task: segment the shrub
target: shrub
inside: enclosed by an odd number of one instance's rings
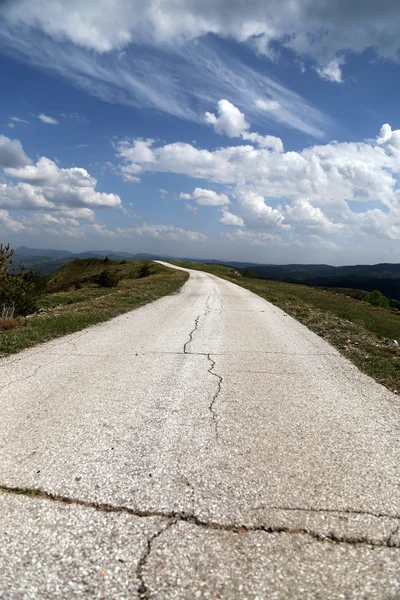
[[[13,259],[14,251],[9,244],[6,245],[0,244],[0,318],[5,319],[9,319],[19,315],[23,316],[31,313],[37,310],[37,301],[39,293],[35,285],[34,280],[30,278],[23,265],[19,265],[18,270],[14,267],[14,261]]]
[[[248,278],[254,278],[254,274],[251,268],[248,267],[244,269],[242,273],[243,277]]]
[[[374,306],[377,306],[385,308],[389,308],[390,304],[390,299],[385,296],[378,290],[374,290],[364,298],[364,300]]]
[[[139,274],[139,278],[142,278],[147,277],[151,275],[151,272],[149,263],[144,263],[140,269]]]
[[[36,265],[32,270],[26,273],[25,276],[26,280],[33,283],[36,291],[38,295],[44,294],[47,291],[48,283],[47,277],[40,273]]]
[[[104,269],[100,274],[98,280],[99,286],[109,288],[116,287],[120,281],[120,277],[118,273],[110,271],[111,270]]]

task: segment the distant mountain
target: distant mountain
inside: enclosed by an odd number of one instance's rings
[[[22,246],[16,249],[15,256],[16,262],[24,263],[27,269],[31,269],[36,265],[39,271],[46,275],[50,274],[68,262],[78,258],[102,258],[107,256],[111,259],[144,260],[164,260],[173,259],[182,261],[224,265],[240,270],[250,267],[256,277],[320,287],[349,288],[371,291],[377,289],[387,296],[400,301],[400,264],[392,263],[382,263],[374,265],[353,265],[336,267],[324,264],[297,264],[279,265],[232,261],[207,260],[194,258],[182,258],[142,253],[132,254],[125,252],[103,251],[91,251],[79,253],[72,253],[65,250],[43,249],[34,249]]]
[[[27,258],[30,257],[48,257],[53,259],[58,258],[64,258],[73,256],[71,252],[65,250],[47,249],[34,249],[23,246],[19,246],[15,251],[15,255],[14,256],[18,258],[23,257]]]
[[[79,253],[72,253],[66,250],[46,249],[34,249],[23,246],[16,248],[14,256],[15,262],[25,265],[26,269],[31,269],[35,267],[44,275],[48,275],[60,268],[72,260],[86,258],[103,258],[107,256],[111,259],[148,260],[155,260],[160,259],[160,256],[153,254],[133,254],[125,252],[101,251],[90,251]]]

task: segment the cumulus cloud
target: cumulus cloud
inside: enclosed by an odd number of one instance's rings
[[[45,157],[41,157],[35,165],[29,165],[19,168],[6,168],[4,172],[20,182],[15,186],[4,184],[3,193],[3,199],[8,197],[15,202],[18,197],[20,206],[33,208],[37,206],[46,206],[54,208],[58,206],[98,208],[114,208],[120,206],[121,201],[118,195],[98,192],[95,189],[97,182],[85,169],[76,167],[67,169],[61,168],[53,161]]]
[[[19,141],[0,136],[0,164],[6,177],[0,178],[0,224],[4,229],[17,233],[23,231],[27,234],[38,235],[44,233],[62,235],[70,237],[83,237],[89,226],[83,223],[95,222],[95,208],[121,208],[121,201],[118,195],[96,192],[96,180],[84,169],[75,167],[69,169],[61,168],[53,161],[43,156],[35,164],[31,164]],[[9,210],[31,211],[29,218],[25,215],[18,221],[10,216]],[[15,184],[10,179],[16,180]]]
[[[377,139],[377,144],[384,147],[386,146],[391,148],[393,150],[400,150],[400,130],[392,131],[390,124],[384,124],[381,128],[380,133]]]
[[[219,220],[219,223],[226,226],[237,227],[242,227],[244,226],[244,222],[242,218],[237,216],[225,209],[221,209],[221,212],[222,216]]]
[[[336,142],[308,147],[299,152],[283,152],[278,145],[273,153],[269,149],[250,145],[228,146],[209,151],[181,142],[161,145],[151,142],[151,154],[143,160],[137,155],[134,142],[124,146],[122,155],[129,169],[129,147],[133,148],[136,161],[132,166],[136,175],[150,172],[171,172],[226,185],[237,207],[238,216],[248,228],[258,231],[296,232],[306,235],[350,236],[356,233],[362,233],[394,239],[398,234],[398,220],[400,197],[398,186],[400,171],[400,130],[392,130],[389,125],[384,125],[376,139],[359,142]],[[215,206],[229,204],[228,196],[197,187],[193,194],[182,194],[182,199]],[[359,203],[360,209],[354,212],[350,206],[354,203]],[[364,208],[368,203],[374,203],[370,210]]]
[[[162,188],[160,188],[159,191],[161,198],[163,199],[168,195],[168,191]]]
[[[217,133],[224,134],[230,137],[239,137],[249,129],[250,125],[246,122],[244,114],[239,109],[226,99],[223,99],[218,102],[218,116],[212,113],[208,112],[205,113],[205,118],[206,122],[212,125]]]
[[[58,120],[42,113],[38,115],[38,119],[40,119],[43,123],[55,125],[60,123],[59,122]]]
[[[230,203],[229,198],[224,194],[218,194],[212,190],[199,188],[197,187],[192,194],[185,193],[181,193],[180,196],[181,199],[193,201],[197,204],[201,206],[219,206],[226,205]]]
[[[240,137],[244,140],[249,141],[258,145],[263,148],[267,148],[273,151],[279,152],[283,152],[283,144],[281,139],[270,135],[261,135],[255,132],[249,132],[250,125],[246,121],[245,116],[239,109],[226,99],[223,99],[218,102],[218,116],[209,112],[205,112],[205,121],[213,126],[215,131],[220,134],[225,134],[230,138]],[[263,101],[258,101],[258,105]]]
[[[25,229],[24,225],[21,222],[17,221],[11,217],[8,211],[0,209],[0,223],[3,228],[8,231],[15,233],[19,232]]]
[[[30,159],[28,158],[23,150],[21,143],[16,139],[11,139],[5,136],[0,134],[0,167],[5,168],[16,168],[21,167],[30,163]]]

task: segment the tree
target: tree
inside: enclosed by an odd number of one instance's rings
[[[140,269],[139,274],[139,278],[142,278],[147,277],[151,275],[150,266],[148,262],[144,263]]]
[[[14,316],[25,315],[32,313],[37,309],[37,301],[39,293],[36,287],[34,279],[30,278],[28,273],[26,273],[24,265],[19,265],[17,270],[14,265],[14,261],[13,257],[15,252],[8,243],[7,245],[0,244],[0,318],[13,318]]]
[[[119,276],[118,272],[109,270],[110,269],[104,269],[100,274],[98,278],[98,282],[101,287],[105,287],[109,288],[117,286],[120,280],[120,276]]]
[[[248,267],[244,269],[242,273],[243,277],[248,278],[254,278],[254,274],[251,268]]]
[[[390,299],[385,296],[378,290],[373,290],[372,292],[365,297],[365,300],[371,304],[371,305],[385,308],[389,308],[390,304]]]

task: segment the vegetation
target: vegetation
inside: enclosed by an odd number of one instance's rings
[[[142,278],[147,277],[151,275],[150,263],[149,262],[145,262],[142,266],[139,272],[139,278]]]
[[[254,274],[251,268],[249,266],[242,271],[242,276],[246,278],[254,278]]]
[[[158,264],[151,264],[151,277],[140,277],[140,273],[147,261],[116,260],[108,259],[105,268],[112,278],[118,278],[118,285],[107,292],[99,284],[99,278],[105,269],[104,259],[92,258],[69,262],[46,279],[47,289],[44,293],[37,295],[36,307],[33,314],[0,320],[0,355],[5,355],[66,334],[74,332],[91,325],[105,321],[120,314],[177,291],[188,277],[184,272],[173,271]]]
[[[0,319],[10,319],[22,315],[26,315],[36,310],[38,294],[39,295],[42,282],[36,278],[36,273],[25,273],[25,269],[23,265],[19,265],[17,269],[14,264],[14,250],[8,245],[0,244]]]
[[[395,344],[400,342],[400,311],[382,306],[375,306],[365,301],[365,292],[357,291],[354,298],[352,289],[326,289],[277,281],[244,278],[239,272],[232,268],[219,265],[212,265],[178,262],[178,266],[207,271],[233,282],[255,293],[279,307],[329,342],[363,371],[393,391],[400,393],[400,346]]]
[[[377,306],[385,308],[389,308],[390,304],[389,298],[385,297],[379,290],[373,290],[372,293],[365,296],[364,301],[368,302],[373,306]]]
[[[120,275],[116,271],[112,271],[108,269],[103,269],[98,278],[98,282],[101,287],[112,288],[117,286],[120,280]],[[79,281],[77,285],[83,285]],[[105,262],[109,260],[108,257]],[[76,290],[76,285],[75,288]]]

